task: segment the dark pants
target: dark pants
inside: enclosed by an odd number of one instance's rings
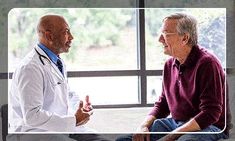
[[[103,137],[103,135],[95,134],[70,134],[69,137],[77,141],[112,141],[110,140],[109,140]]]

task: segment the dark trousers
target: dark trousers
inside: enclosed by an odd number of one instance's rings
[[[70,134],[69,137],[77,141],[112,141],[107,139],[102,135],[100,134]]]

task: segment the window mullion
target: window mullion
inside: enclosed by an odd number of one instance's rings
[[[147,102],[147,83],[146,70],[145,47],[145,23],[144,10],[143,8],[139,8],[136,13],[137,13],[137,39],[138,57],[138,66],[140,70],[139,83],[139,95],[138,95],[140,103],[142,106],[146,106]],[[139,6],[141,7],[143,6],[143,2],[142,4],[140,0],[139,2]]]

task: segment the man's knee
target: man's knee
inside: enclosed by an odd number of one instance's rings
[[[157,132],[160,128],[161,130],[162,121],[160,119],[156,119],[152,124],[150,128],[150,132]]]
[[[171,127],[172,125],[171,121],[168,119],[156,119],[151,126],[150,131],[153,132],[171,132],[173,129],[173,127]]]

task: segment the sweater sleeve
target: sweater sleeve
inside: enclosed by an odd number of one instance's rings
[[[219,64],[212,61],[205,63],[201,66],[197,76],[198,77],[197,82],[199,84],[200,96],[200,102],[199,109],[200,111],[194,118],[200,127],[202,129],[203,129],[217,122],[222,112],[224,99],[224,95],[225,91],[224,86],[225,81],[223,75],[224,77],[224,73],[222,69],[219,65]]]
[[[173,60],[174,59],[170,59],[165,63],[163,73],[162,91],[161,95],[158,100],[154,103],[154,105],[152,109],[149,113],[149,115],[155,116],[157,118],[163,118],[167,117],[170,113],[169,107],[167,101],[165,91],[165,86],[167,82],[168,84],[169,79],[170,75],[169,77],[169,72],[170,72]]]
[[[155,102],[154,106],[150,112],[149,111],[149,115],[155,116],[157,118],[163,118],[168,116],[170,112],[169,111],[168,105],[164,94],[164,90],[163,89],[162,94],[159,98],[157,102]]]

